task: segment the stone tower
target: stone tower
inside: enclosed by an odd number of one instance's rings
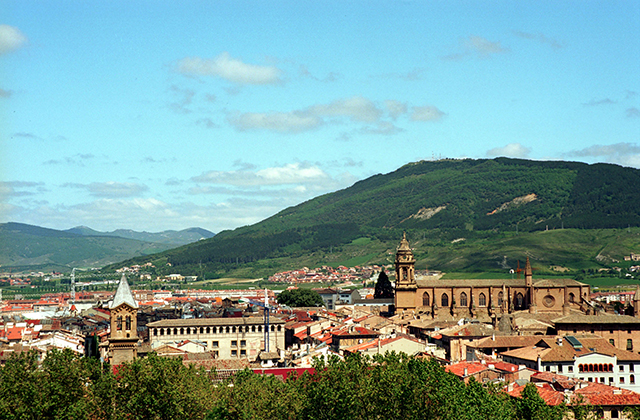
[[[412,309],[416,307],[416,295],[417,285],[415,279],[415,259],[404,232],[403,237],[397,250],[395,261],[396,280],[395,285],[395,304],[397,310]]]
[[[116,293],[109,307],[110,311],[109,357],[111,365],[120,365],[124,363],[133,361],[137,355],[137,344],[138,340],[137,329],[137,312],[138,306],[132,294],[124,273],[118,285]]]

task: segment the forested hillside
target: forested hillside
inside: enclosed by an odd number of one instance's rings
[[[394,247],[402,232],[431,244],[463,238],[470,244],[473,240],[490,238],[510,232],[529,235],[542,231],[558,229],[616,229],[640,226],[640,207],[636,204],[640,192],[640,171],[615,165],[554,161],[533,161],[498,158],[489,160],[447,160],[418,162],[406,165],[391,173],[371,177],[343,190],[321,196],[294,207],[290,207],[267,219],[254,225],[220,233],[213,238],[169,251],[153,258],[163,257],[177,270],[208,273],[215,276],[244,267],[255,267],[263,271],[281,267],[284,262],[314,254],[321,260],[323,255],[341,252],[355,240],[364,238],[379,246],[366,252],[371,255],[370,261],[380,261],[385,252]],[[524,247],[518,251],[524,255]]]

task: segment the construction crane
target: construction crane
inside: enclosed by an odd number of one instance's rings
[[[246,303],[258,306],[263,308],[264,318],[264,332],[265,348],[265,352],[268,353],[269,351],[269,313],[271,308],[268,302],[268,292],[265,287],[264,296],[264,302],[243,298],[239,299],[239,303]]]

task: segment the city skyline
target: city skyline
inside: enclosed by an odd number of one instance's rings
[[[198,226],[216,232],[258,222],[287,207],[348,186],[373,174],[390,172],[407,163],[425,159],[507,157],[613,163],[640,169],[640,2],[439,2],[435,1],[311,2],[150,2],[3,1],[0,10],[0,113],[1,123],[0,222],[13,221],[64,230],[80,224],[102,231],[122,229],[158,231]]]

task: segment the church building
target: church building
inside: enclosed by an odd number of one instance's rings
[[[137,329],[137,314],[138,306],[131,291],[125,275],[123,274],[113,299],[109,306],[110,312],[110,330],[108,350],[110,364],[113,366],[133,361],[137,355],[137,344],[138,340]]]
[[[457,318],[464,317],[485,319],[516,311],[527,311],[531,313],[541,313],[568,315],[574,310],[583,311],[588,304],[591,286],[571,279],[547,279],[533,280],[532,270],[528,257],[523,279],[443,279],[439,276],[415,275],[415,257],[404,234],[396,253],[395,264],[396,275],[395,298],[396,311],[413,311],[437,318]]]

